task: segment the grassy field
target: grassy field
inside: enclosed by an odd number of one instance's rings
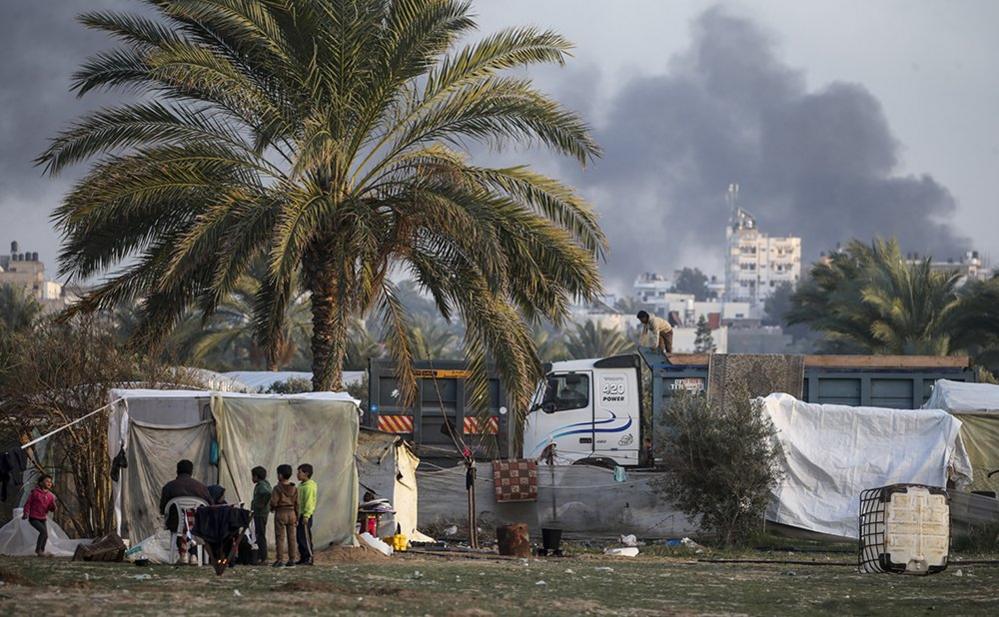
[[[656,555],[629,559],[587,554],[559,559],[504,560],[398,555],[389,559],[365,555],[359,549],[324,559],[315,567],[291,569],[239,568],[217,578],[209,568],[72,563],[64,559],[0,558],[0,615],[175,615],[232,613],[264,616],[298,614],[386,614],[475,616],[498,615],[809,615],[999,615],[999,566],[954,564],[943,574],[922,578],[884,575],[859,575],[854,567],[835,565],[853,560],[850,554],[752,554],[756,558],[814,561],[818,565],[706,563],[687,557]]]

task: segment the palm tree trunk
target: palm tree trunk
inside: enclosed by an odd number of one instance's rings
[[[306,260],[305,265],[306,283],[311,295],[312,331],[311,343],[313,376],[312,381],[314,391],[343,391],[342,369],[347,347],[347,331],[344,315],[343,299],[335,272],[332,255],[324,251],[317,259]]]

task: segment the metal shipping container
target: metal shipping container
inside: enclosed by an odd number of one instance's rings
[[[805,366],[803,400],[815,403],[914,409],[922,406],[929,397],[935,380],[972,381],[973,375],[966,357],[830,356],[805,356]],[[705,355],[673,356],[675,364],[654,366],[653,395],[666,403],[677,390],[701,391],[706,387],[708,374],[708,359]]]

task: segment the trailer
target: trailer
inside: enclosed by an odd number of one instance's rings
[[[545,366],[545,378],[525,415],[522,444],[517,443],[516,413],[509,411],[506,393],[497,374],[491,373],[486,414],[473,407],[466,394],[467,365],[460,361],[416,362],[419,393],[411,408],[401,406],[394,364],[388,361],[371,361],[369,368],[369,409],[364,422],[368,427],[400,435],[412,441],[420,458],[442,466],[454,465],[460,457],[453,444],[452,430],[478,459],[527,457],[536,459],[552,444],[561,462],[575,462],[592,459],[629,467],[652,466],[654,420],[679,390],[704,391],[708,383],[710,356],[706,354],[671,354],[668,360],[653,349],[641,348],[639,353],[603,358],[556,362]],[[806,402],[916,409],[928,399],[936,380],[974,381],[967,357],[824,355],[805,355],[803,398]],[[645,387],[651,387],[650,397],[646,397]]]
[[[929,399],[934,383],[940,379],[956,381],[974,381],[967,356],[887,356],[847,355],[805,355],[804,360],[804,389],[802,398],[807,402],[906,409],[918,409]],[[654,350],[642,349],[641,354],[646,364],[653,372],[653,399],[666,405],[677,390],[703,391],[707,383],[710,356],[706,354],[671,354],[669,362]]]
[[[508,410],[506,393],[497,375],[490,370],[487,402],[484,410],[475,408],[465,383],[470,374],[463,361],[419,361],[414,364],[418,390],[415,402],[409,407],[402,406],[394,362],[373,359],[369,364],[369,406],[363,422],[366,427],[402,436],[414,445],[417,455],[429,464],[451,466],[461,458],[454,441],[467,446],[478,460],[515,457],[513,432],[515,425]]]

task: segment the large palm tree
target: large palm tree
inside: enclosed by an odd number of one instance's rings
[[[790,324],[803,323],[823,332],[832,343],[843,349],[879,354],[902,354],[945,355],[967,350],[999,323],[999,310],[993,300],[999,299],[999,282],[974,283],[961,288],[959,273],[933,270],[928,259],[909,263],[903,258],[897,242],[878,239],[869,246],[857,241],[851,242],[847,248],[813,267],[809,279],[792,295],[792,307],[785,317]]]
[[[145,298],[140,342],[160,338],[192,307],[211,314],[231,292],[254,260],[264,255],[270,264],[254,309],[260,340],[276,338],[296,280],[310,293],[314,389],[339,389],[351,319],[374,312],[388,333],[386,346],[400,367],[400,384],[408,398],[415,390],[407,317],[389,275],[408,274],[430,295],[445,318],[460,317],[466,326],[464,344],[476,387],[484,392],[486,356],[494,360],[513,397],[528,398],[539,369],[527,324],[542,317],[562,323],[571,297],[591,298],[600,287],[597,263],[606,245],[592,209],[569,187],[524,167],[493,168],[474,165],[461,148],[472,141],[494,147],[512,143],[536,144],[584,164],[599,152],[583,121],[510,70],[538,63],[563,63],[572,46],[559,34],[527,28],[509,29],[459,47],[475,28],[468,2],[456,0],[145,0],[155,16],[93,12],[80,18],[86,26],[115,35],[123,45],[89,59],[74,76],[77,94],[111,88],[141,93],[142,101],[90,113],[56,138],[38,160],[52,175],[80,161],[96,161],[54,215],[65,242],[61,256],[62,271],[85,279],[125,265],[81,300],[76,310],[97,310],[137,297]]]

